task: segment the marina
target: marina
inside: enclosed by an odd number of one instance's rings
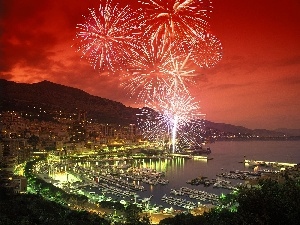
[[[285,163],[278,167],[276,163],[271,166],[257,165],[253,167],[240,162],[244,157],[247,150],[250,157],[250,152],[247,148],[242,151],[244,145],[250,144],[247,142],[233,143],[229,142],[221,142],[214,146],[211,156],[214,160],[201,159],[186,157],[171,156],[163,157],[144,157],[135,158],[131,156],[127,157],[112,157],[102,160],[95,157],[90,157],[84,160],[69,160],[53,162],[50,166],[46,164],[39,168],[42,172],[57,181],[62,178],[57,178],[57,174],[64,174],[65,178],[65,183],[64,187],[68,187],[70,192],[74,193],[85,194],[95,202],[106,201],[117,201],[122,204],[135,203],[140,207],[150,209],[154,212],[170,212],[173,210],[189,210],[203,206],[218,205],[219,195],[229,193],[234,190],[246,180],[255,179],[270,173],[278,173],[283,166],[292,166],[296,163]],[[268,159],[263,162],[282,162],[285,158],[270,158],[277,154],[271,154]],[[293,155],[293,160],[300,160],[300,155],[296,148],[289,154]],[[75,182],[71,185],[66,184],[71,181],[71,174],[81,180]],[[259,158],[266,155],[261,152],[253,153],[254,158]],[[233,149],[232,144],[237,145],[234,152],[230,153]],[[258,144],[266,144],[259,142]],[[268,144],[274,144],[270,142]]]

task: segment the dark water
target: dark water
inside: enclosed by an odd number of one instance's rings
[[[169,184],[164,186],[160,185],[152,186],[145,184],[144,185],[148,192],[139,193],[141,197],[148,197],[153,194],[153,202],[161,203],[160,198],[166,193],[168,196],[171,188],[178,189],[183,186],[218,194],[223,193],[228,193],[231,191],[224,189],[217,189],[212,187],[194,186],[185,183],[186,181],[201,176],[205,176],[211,179],[216,178],[216,174],[227,171],[234,170],[253,170],[247,167],[242,163],[240,163],[244,158],[249,159],[267,161],[287,162],[292,163],[300,163],[300,141],[294,141],[235,141],[233,142],[218,142],[210,144],[212,152],[209,156],[213,160],[197,160],[180,158],[172,159],[144,160],[143,167],[149,167],[166,173],[165,178],[169,180]]]
[[[159,184],[155,186],[141,183],[147,191],[142,192],[138,192],[139,198],[144,198],[153,195],[151,202],[153,204],[162,205],[166,207],[171,207],[161,201],[161,197],[165,194],[170,195],[170,189],[178,189],[183,186],[208,192],[218,194],[231,192],[229,190],[210,187],[205,187],[201,185],[197,186],[191,186],[185,182],[200,176],[204,176],[211,179],[216,178],[216,174],[223,172],[234,170],[254,170],[241,163],[245,158],[248,159],[277,162],[300,163],[300,141],[235,141],[233,142],[218,142],[209,144],[212,152],[209,156],[213,160],[199,160],[179,158],[171,159],[154,159],[134,160],[133,164],[140,167],[149,168],[165,172],[165,176],[164,178],[169,180],[169,185],[161,185]]]

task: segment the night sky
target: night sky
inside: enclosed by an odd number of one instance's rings
[[[212,33],[221,40],[223,48],[223,58],[214,68],[202,69],[196,85],[191,88],[191,93],[201,103],[201,111],[206,114],[206,119],[215,122],[221,122],[244,126],[251,129],[258,128],[270,129],[283,128],[300,128],[300,0],[214,0],[212,13],[209,20]],[[0,0],[0,24],[1,28],[0,65],[0,78],[23,83],[34,83],[45,80],[81,89],[91,94],[121,102],[128,106],[135,106],[134,99],[130,99],[123,88],[119,86],[119,81],[116,76],[107,76],[101,75],[91,67],[85,59],[81,59],[81,54],[75,51],[73,46],[76,32],[76,24],[84,22],[82,16],[89,13],[88,8],[98,8],[99,0],[62,0],[58,1],[48,0]],[[135,7],[135,0],[127,1]],[[125,0],[120,1],[125,5]]]

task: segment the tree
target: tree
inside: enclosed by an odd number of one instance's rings
[[[147,215],[142,216],[142,218],[140,220],[140,224],[143,225],[151,225],[151,221],[150,216],[146,214]]]
[[[280,182],[270,179],[260,181],[259,186],[248,189],[241,189],[237,200],[239,204],[238,208],[237,213],[244,216],[244,221],[247,220],[249,225],[251,221],[256,221],[256,224],[271,224],[275,225],[286,224],[299,224],[300,212],[299,208],[300,202],[300,186],[297,182],[290,180],[284,182]]]
[[[133,204],[129,204],[131,205],[128,205],[125,211],[126,223],[129,224],[140,224],[140,215],[139,215],[141,211],[141,209],[136,206],[138,205]]]

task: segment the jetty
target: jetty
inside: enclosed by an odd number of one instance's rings
[[[173,157],[179,157],[191,159],[198,159],[207,160],[212,159],[207,157],[208,156],[196,155],[190,155],[186,154],[172,153],[174,154],[169,154]]]
[[[269,167],[267,166],[274,167],[293,167],[297,165],[296,163],[279,162],[265,161],[260,160],[256,160],[244,159],[244,164],[249,166],[264,166]]]

